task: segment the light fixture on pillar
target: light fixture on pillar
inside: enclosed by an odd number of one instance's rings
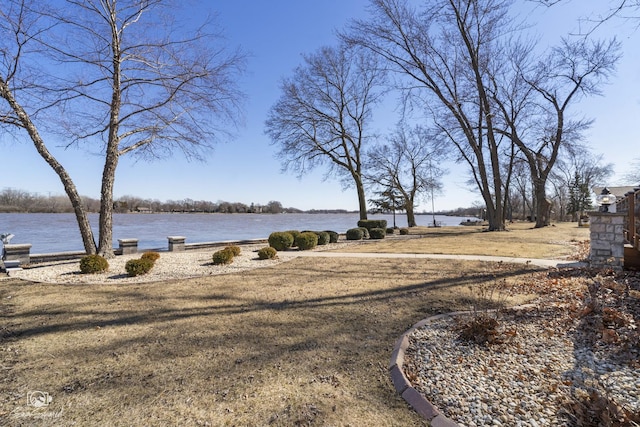
[[[611,193],[606,186],[601,192],[601,194],[597,196],[596,201],[601,206],[600,209],[601,212],[609,212],[609,206],[615,203],[616,199],[615,195]]]

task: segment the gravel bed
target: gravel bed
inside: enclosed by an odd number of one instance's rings
[[[542,313],[535,309],[502,313],[497,318],[500,324],[500,342],[487,345],[460,340],[456,329],[462,319],[444,318],[417,329],[409,334],[410,345],[406,352],[403,370],[414,387],[420,392],[448,418],[465,427],[490,425],[497,426],[564,426],[583,425],[568,409],[579,399],[588,397],[592,391],[597,390],[601,396],[606,396],[616,409],[628,411],[632,414],[640,414],[640,370],[623,361],[615,361],[606,345],[583,346],[579,343],[590,341],[581,335],[579,324],[580,320],[568,315],[565,307],[556,307]]]
[[[141,254],[121,255],[108,260],[110,269],[105,273],[91,274],[81,274],[79,268],[79,260],[61,261],[33,264],[21,270],[11,272],[9,276],[35,282],[75,284],[104,283],[120,283],[125,284],[154,282],[168,280],[176,280],[220,274],[235,273],[251,269],[269,267],[296,256],[297,249],[286,251],[286,256],[270,260],[259,260],[256,252],[266,245],[262,244],[255,245],[241,245],[241,255],[234,257],[233,263],[226,265],[212,265],[212,253],[223,248],[213,248],[206,250],[190,250],[178,252],[160,252],[160,257],[150,272],[144,275],[133,277],[128,276],[125,269],[126,262],[131,259],[139,258]],[[318,247],[313,251],[332,250],[339,249],[353,243],[343,242]]]

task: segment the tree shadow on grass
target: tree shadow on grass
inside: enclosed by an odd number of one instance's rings
[[[360,408],[390,426],[401,416],[405,425],[421,425],[422,421],[408,410],[391,386],[386,369],[395,339],[418,320],[436,312],[455,310],[469,299],[455,290],[538,272],[526,265],[503,268],[485,264],[449,262],[446,267],[432,268],[429,260],[413,261],[381,260],[359,261],[359,268],[344,260],[324,260],[321,266],[311,267],[302,259],[276,266],[267,277],[259,271],[145,285],[90,285],[86,286],[18,285],[18,299],[42,298],[40,304],[16,304],[10,312],[2,311],[2,319],[15,333],[9,338],[18,344],[29,343],[37,349],[27,354],[29,369],[16,372],[23,383],[34,382],[24,378],[33,375],[56,391],[69,416],[80,418],[103,407],[108,395],[120,417],[133,413],[165,420],[173,413],[192,413],[185,400],[195,407],[205,407],[213,422],[239,417],[238,425],[261,424],[292,425],[311,413],[314,423],[336,424],[336,418]],[[64,296],[66,292],[78,292],[77,300],[54,299],[52,295]],[[43,361],[36,351],[53,354]],[[360,416],[349,415],[351,425]]]

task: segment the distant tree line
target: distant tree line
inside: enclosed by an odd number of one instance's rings
[[[145,213],[149,212],[156,213],[168,212],[177,213],[263,213],[267,214],[290,213],[347,213],[347,210],[335,209],[319,210],[315,209],[306,211],[292,207],[285,207],[278,201],[271,201],[264,205],[255,203],[248,204],[236,202],[219,201],[215,202],[189,199],[160,201],[156,199],[148,199],[132,196],[124,196],[114,200],[114,213]],[[5,188],[0,191],[0,213],[73,213],[73,206],[66,195],[45,195],[12,188]],[[99,213],[101,200],[83,196],[83,201],[89,213]]]

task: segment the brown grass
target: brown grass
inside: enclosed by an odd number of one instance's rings
[[[409,236],[414,239],[396,238],[383,240],[374,244],[359,245],[348,248],[343,252],[377,252],[410,253],[453,254],[482,255],[514,257],[547,258],[554,259],[563,258],[573,254],[578,243],[589,239],[589,228],[578,228],[576,223],[559,223],[552,226],[539,229],[533,228],[533,223],[513,223],[508,226],[509,230],[505,232],[485,232],[486,227],[474,226],[430,228],[426,227],[412,227]]]
[[[6,279],[0,281],[0,354],[0,425],[18,426],[124,425],[239,426],[414,426],[427,425],[395,392],[386,370],[394,342],[400,334],[423,317],[478,305],[476,287],[528,281],[536,270],[523,265],[412,259],[365,259],[299,258],[267,268],[195,279],[136,285],[49,285]],[[49,406],[37,408],[27,404],[27,395],[33,390],[47,391],[54,399]],[[463,238],[466,247],[490,234],[465,229],[443,240]],[[405,240],[406,245],[416,251],[418,242],[441,247],[436,238]],[[391,241],[362,246],[372,250],[401,243]],[[559,233],[554,240],[568,242],[572,237]],[[522,230],[532,236],[549,230]],[[506,303],[522,302],[527,296],[520,296]],[[506,239],[503,245],[523,243]]]

